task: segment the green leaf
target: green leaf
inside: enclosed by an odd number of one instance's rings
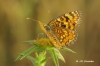
[[[72,50],[66,47],[64,47],[60,49],[67,51],[74,53],[77,53]]]
[[[60,53],[58,49],[54,48],[54,53],[55,51],[56,56],[64,62],[65,62],[65,60],[61,53]]]
[[[55,64],[56,66],[60,66],[59,65],[58,59],[54,50],[55,49],[51,49],[50,47],[49,51]]]
[[[41,63],[46,63],[47,60],[51,58],[46,58],[42,60]]]
[[[35,58],[41,62],[44,58],[45,60],[46,55],[46,51],[41,51],[43,52],[40,52],[38,56]]]
[[[17,57],[15,61],[17,60],[21,60],[22,59],[33,52],[38,48],[34,46],[32,46],[32,47],[26,50]]]
[[[38,59],[39,59],[41,64],[47,63],[45,62],[50,58],[46,58],[46,51],[42,51],[42,53],[41,51],[38,57]]]
[[[47,60],[46,55],[46,51],[42,51],[44,52],[40,52],[38,55],[36,52],[36,56],[35,65],[40,66],[40,65],[44,66]]]

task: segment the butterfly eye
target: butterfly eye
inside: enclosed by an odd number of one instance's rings
[[[49,31],[51,30],[49,26],[45,26],[46,30]]]

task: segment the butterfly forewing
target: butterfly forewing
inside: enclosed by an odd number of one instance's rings
[[[74,39],[75,41],[77,36],[75,28],[80,22],[81,20],[81,12],[77,11],[72,11],[74,12],[71,12],[64,14],[60,16],[55,19],[54,19],[47,24],[46,26],[47,26],[51,29],[49,30],[47,30],[46,27],[43,26],[42,27],[43,30],[46,34],[50,40],[54,45],[56,47],[62,47],[68,45],[74,41]]]

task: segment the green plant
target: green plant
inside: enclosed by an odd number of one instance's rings
[[[45,66],[46,61],[51,58],[52,58],[55,64],[55,66],[59,66],[58,58],[59,59],[61,59],[64,63],[65,61],[65,60],[63,56],[62,55],[59,50],[65,50],[70,52],[75,53],[74,51],[66,47],[59,48],[55,48],[52,43],[51,43],[49,39],[45,38],[43,38],[36,40],[32,40],[26,41],[24,42],[28,42],[28,43],[33,45],[33,46],[21,53],[16,59],[16,60],[20,60],[24,58],[25,57],[29,59],[33,64],[35,66]],[[34,52],[36,56],[35,58],[30,55],[32,53]],[[46,57],[46,53],[50,53],[51,57]]]

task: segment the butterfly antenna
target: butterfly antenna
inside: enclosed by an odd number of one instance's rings
[[[41,22],[39,21],[34,19],[28,18],[25,19],[36,21],[34,22]],[[48,15],[45,16],[48,17]],[[46,21],[46,20],[47,19],[43,20]],[[49,9],[48,12],[49,14]]]
[[[35,21],[36,22],[40,22],[40,21],[33,19],[30,18],[26,18],[26,19]]]

